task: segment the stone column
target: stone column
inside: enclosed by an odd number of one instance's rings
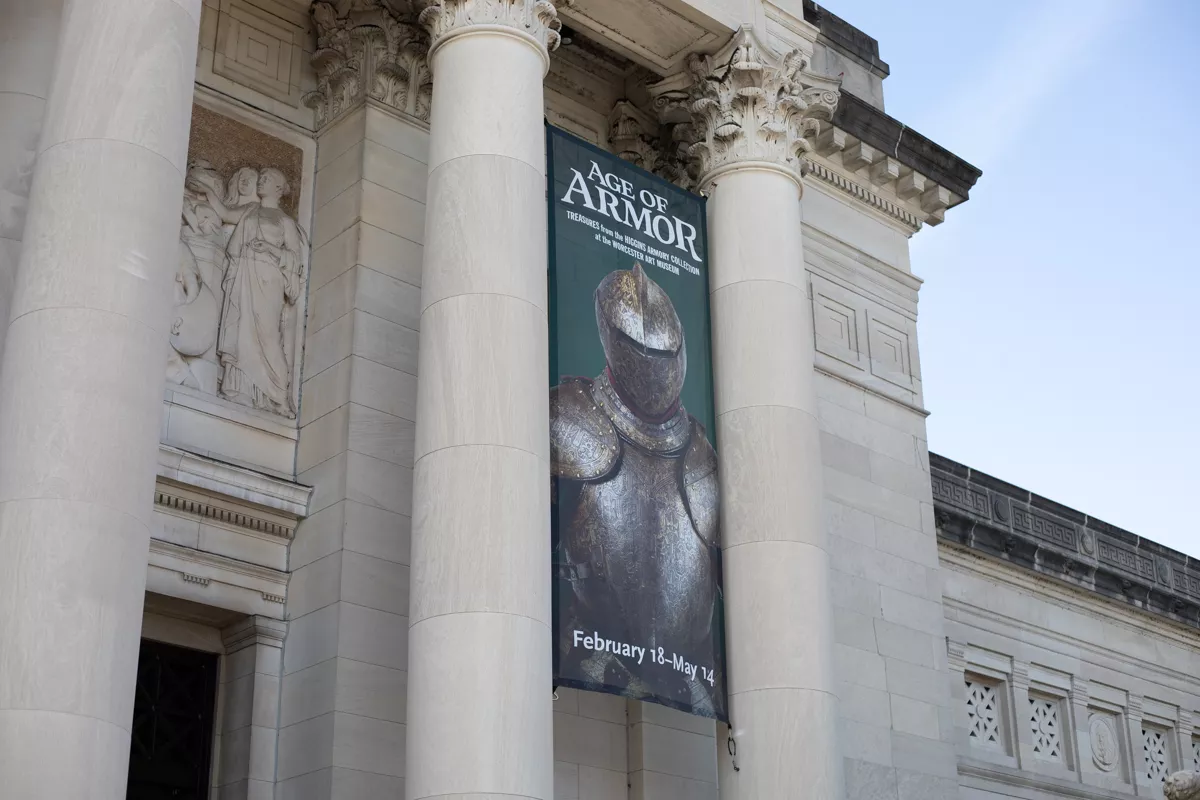
[[[558,38],[555,6],[545,0],[440,0],[420,15],[431,32],[430,62],[434,78],[421,309],[411,579],[406,795],[413,799],[467,795],[548,798],[552,795],[552,741],[549,531],[547,264],[542,81]]]
[[[0,378],[0,681],[0,768],[6,797],[119,800],[125,791],[160,421],[163,376],[199,25],[200,0],[94,0],[70,3],[65,10],[34,175]]]
[[[838,702],[835,692],[829,558],[822,515],[822,470],[813,372],[814,338],[803,256],[801,221],[801,159],[822,120],[830,117],[838,99],[836,83],[804,72],[808,59],[798,51],[780,57],[761,44],[747,26],[717,55],[689,60],[690,168],[697,188],[709,195],[710,276],[718,446],[721,480],[726,630],[732,749],[719,733],[721,798],[816,798],[838,800],[843,797],[842,759],[838,741]]]
[[[52,76],[62,10],[61,0],[1,0],[0,5],[0,352],[2,352],[12,288],[20,252],[30,185],[44,110]]]

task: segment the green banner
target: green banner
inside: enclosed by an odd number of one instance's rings
[[[715,448],[705,200],[553,127],[547,126],[549,206],[550,420],[556,684],[643,699],[699,715],[726,720],[718,476]]]

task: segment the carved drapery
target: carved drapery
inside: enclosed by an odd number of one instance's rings
[[[297,305],[305,291],[308,238],[292,214],[280,207],[280,201],[294,190],[280,168],[244,166],[224,175],[205,160],[195,160],[189,164],[184,193],[176,287],[167,366],[167,382],[205,392],[245,406],[292,419],[296,417],[296,351]]]
[[[801,175],[805,170],[805,155],[813,149],[812,141],[831,118],[839,100],[840,81],[809,72],[809,56],[797,49],[780,56],[758,40],[751,27],[743,27],[720,52],[712,56],[693,54],[688,60],[686,73],[650,87],[656,112],[663,123],[673,124],[672,138],[687,161],[687,174],[694,186],[720,168],[743,162],[767,162]]]
[[[493,25],[509,27],[531,35],[550,53],[559,46],[561,25],[557,13],[558,7],[571,5],[574,0],[425,0],[425,7],[420,13],[419,22],[429,30],[435,45],[439,40],[456,30],[470,26],[483,25]]]
[[[303,102],[316,111],[318,127],[322,127],[361,99],[369,97],[397,110],[423,120],[428,120],[432,93],[432,78],[428,65],[429,36],[415,21],[425,4],[419,0],[340,0],[336,3],[318,2],[313,4],[311,11],[317,35],[317,48],[312,58],[319,89],[306,95]]]

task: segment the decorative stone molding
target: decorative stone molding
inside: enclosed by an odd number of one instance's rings
[[[432,77],[428,64],[429,36],[414,20],[426,0],[343,0],[337,3],[315,2],[311,11],[317,35],[317,48],[312,57],[312,65],[317,74],[317,90],[304,96],[304,103],[316,111],[318,129],[368,97],[391,108],[422,120],[428,121],[432,94]]]
[[[1089,681],[1078,676],[1072,676],[1071,681],[1070,698],[1072,703],[1076,705],[1081,705],[1086,707],[1090,701],[1090,686]]]
[[[947,638],[947,645],[948,667],[954,673],[961,674],[965,672],[966,666],[966,648],[965,644]]]
[[[429,30],[432,38],[432,47],[437,47],[445,37],[458,30],[471,26],[499,26],[512,28],[531,36],[549,53],[559,46],[561,22],[558,18],[558,7],[571,5],[575,0],[432,0],[420,13],[418,21]]]
[[[299,519],[305,515],[311,488],[200,456],[168,446],[160,446],[155,504],[169,513],[192,515],[260,535],[291,539]]]
[[[676,129],[675,139],[685,143],[690,177],[700,185],[721,168],[744,162],[764,162],[789,170],[799,179],[805,168],[805,156],[814,150],[813,142],[833,115],[839,100],[840,81],[809,72],[810,56],[796,49],[779,56],[757,38],[751,26],[743,26],[725,47],[715,55],[692,54],[688,59],[686,75],[666,80],[650,87],[655,108],[664,122],[685,122]]]
[[[251,615],[222,629],[221,634],[227,656],[253,645],[261,644],[281,648],[286,632],[286,622],[259,615]]]
[[[150,545],[147,573],[147,592],[195,602],[213,608],[245,614],[282,618],[288,580],[288,572],[152,538]]]
[[[1178,552],[940,456],[930,454],[931,482],[939,540],[1004,560],[1035,573],[1059,580],[1195,629],[1200,629],[1200,562]]]
[[[1011,676],[1013,688],[1027,691],[1030,686],[1029,664],[1025,662],[1017,661],[1013,663]]]
[[[897,220],[913,230],[918,230],[922,225],[923,219],[899,204],[892,202],[885,197],[879,194],[819,162],[811,161],[808,174]]]

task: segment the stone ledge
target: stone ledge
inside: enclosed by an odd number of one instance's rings
[[[282,620],[289,576],[283,571],[251,564],[247,562],[152,539],[150,546],[147,575],[147,592],[194,602],[213,608]]]
[[[291,538],[296,522],[306,514],[312,488],[165,445],[160,445],[155,504],[205,517],[212,518],[237,526]]]
[[[982,789],[999,784],[1009,787],[1033,790],[1040,796],[1046,794],[1083,800],[1122,800],[1134,796],[1133,786],[1128,792],[1115,791],[1087,783],[1080,783],[1076,778],[1059,778],[973,759],[959,758],[958,771],[961,778],[976,779],[970,783]]]
[[[1200,629],[1200,561],[941,456],[930,453],[931,480],[938,537],[1137,608],[1195,629]]]
[[[934,183],[950,191],[964,201],[969,198],[969,192],[982,174],[980,170],[924,136],[866,102],[843,90],[832,120],[833,126],[858,139],[924,176]]]

